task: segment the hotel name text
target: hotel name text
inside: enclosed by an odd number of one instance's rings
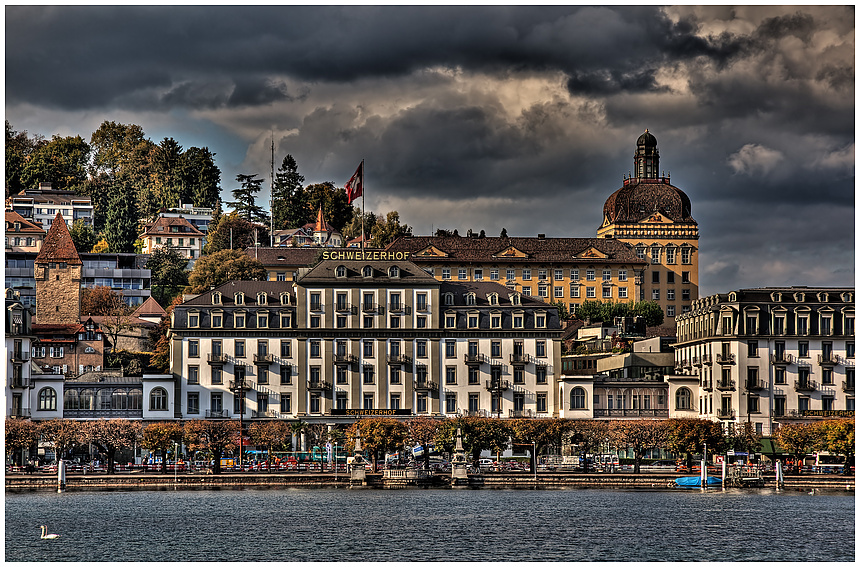
[[[410,253],[401,251],[402,252],[368,251],[356,250],[354,251],[323,251],[323,260],[356,260],[360,261],[379,260],[383,261],[402,260],[408,260]]]

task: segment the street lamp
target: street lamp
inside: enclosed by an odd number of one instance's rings
[[[176,491],[177,487],[178,477],[177,478],[178,472],[178,449],[179,447],[178,442],[173,443],[175,447],[174,454],[174,488]]]
[[[538,466],[537,460],[536,447],[536,443],[537,442],[533,441],[533,449],[534,471],[534,477],[535,483],[537,480],[537,464]]]

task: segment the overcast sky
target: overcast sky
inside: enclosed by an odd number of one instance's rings
[[[636,138],[647,128],[657,137],[662,169],[689,195],[700,232],[700,291],[702,295],[742,288],[776,285],[854,285],[855,246],[854,179],[855,56],[853,7],[617,7],[290,7],[6,7],[6,118],[16,130],[45,135],[90,135],[104,120],[138,124],[155,143],[172,136],[183,148],[208,146],[222,171],[222,196],[228,199],[238,173],[257,173],[268,181],[273,134],[277,167],[286,154],[293,154],[307,183],[330,181],[342,186],[365,158],[366,208],[378,212],[398,210],[403,220],[422,236],[439,227],[497,235],[504,226],[511,236],[593,237],[601,222],[603,204],[631,170]]]

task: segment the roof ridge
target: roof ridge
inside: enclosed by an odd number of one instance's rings
[[[51,226],[47,233],[41,249],[34,263],[44,263],[52,261],[63,261],[69,264],[76,264],[83,265],[62,215],[59,211],[55,217]]]

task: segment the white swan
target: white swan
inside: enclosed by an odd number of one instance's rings
[[[47,532],[47,528],[45,525],[41,525],[43,526],[40,526],[41,530],[41,539],[55,539],[61,537],[57,534],[48,534]]]

